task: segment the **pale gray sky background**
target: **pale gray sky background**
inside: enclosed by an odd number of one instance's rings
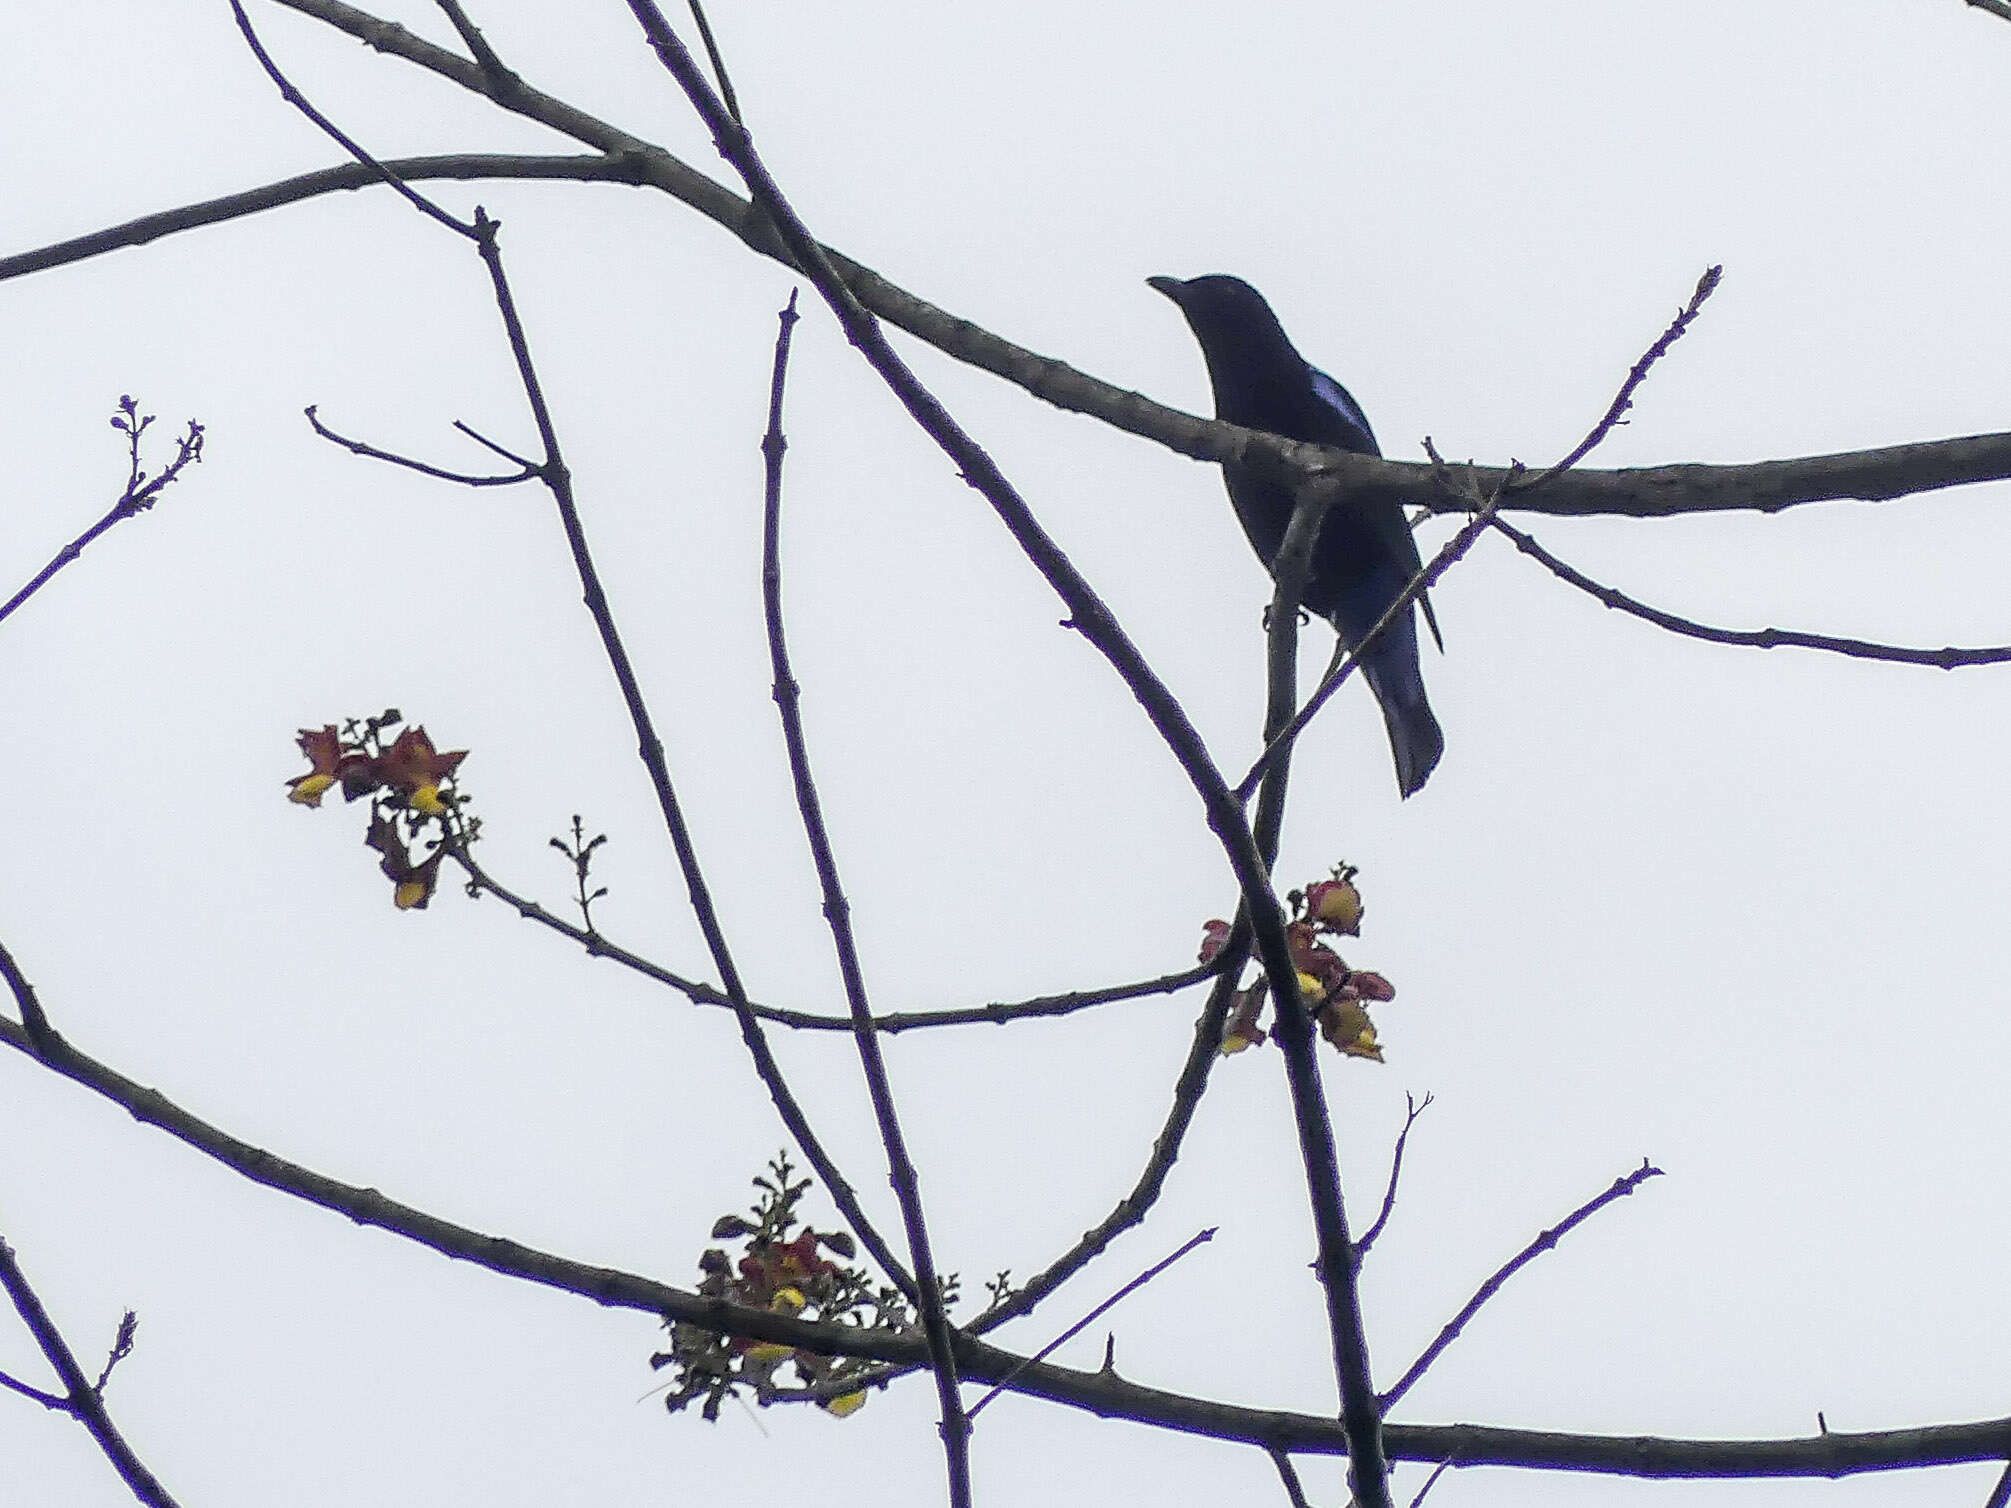
[[[711,977],[543,492],[466,492],[355,459],[312,438],[300,409],[375,441],[480,469],[453,419],[532,445],[480,265],[459,242],[380,191],[332,197],[0,286],[0,588],[10,592],[118,493],[117,396],[209,426],[209,456],[149,517],[116,530],[0,632],[1,933],[75,1043],[256,1144],[476,1227],[689,1286],[709,1227],[783,1139],[731,1025],[459,893],[395,914],[351,810],[288,807],[294,729],[396,705],[460,749],[496,876],[559,905],[571,878],[545,843],[577,810],[606,832],[604,928],[670,966]],[[2011,669],[1945,673],[1686,643],[1598,608],[1490,538],[1438,590],[1448,652],[1424,667],[1448,750],[1429,787],[1401,805],[1367,694],[1349,689],[1303,744],[1281,875],[1361,864],[1369,918],[1349,960],[1391,976],[1386,1065],[1326,1064],[1350,1195],[1371,1214],[1407,1091],[1436,1093],[1364,1291],[1377,1378],[1386,1385],[1499,1260],[1646,1155],[1668,1171],[1519,1278],[1405,1401],[1397,1418],[1652,1434],[1782,1435],[1989,1417],[2011,1411],[2003,752]],[[1392,455],[1548,462],[1577,440],[1710,262],[1726,283],[1596,462],[1745,461],[2010,428],[2011,27],[1954,0],[1613,4],[880,4],[716,6],[713,17],[756,139],[813,230],[913,291],[1008,337],[1189,410],[1208,404],[1198,352],[1146,275],[1235,271],[1265,290],[1304,352],[1351,387]],[[667,1418],[649,1401],[652,1322],[497,1278],[253,1186],[11,1054],[0,1060],[0,1227],[81,1350],[96,1354],[129,1304],[142,1328],[109,1398],[129,1437],[185,1505],[936,1503],[943,1491],[930,1388],[913,1379],[844,1423],[806,1412]],[[878,1007],[967,1005],[1178,968],[1233,890],[1185,778],[1002,531],[814,307],[799,329],[788,420],[787,590],[806,717]],[[493,184],[433,190],[495,214],[586,513],[752,990],[827,1009],[840,1000],[775,731],[758,611],[759,436],[782,271],[659,194],[609,186]],[[0,53],[0,253],[337,161],[255,69],[221,0],[14,6]],[[1029,1273],[1104,1214],[1150,1150],[1198,996],[1042,1024],[899,1038],[889,1049],[944,1266]],[[1110,1328],[1127,1377],[1226,1400],[1318,1411],[1334,1396],[1280,1059],[1270,1051],[1225,1062],[1152,1224],[1002,1340],[1027,1350],[1204,1225],[1221,1236],[1057,1357],[1093,1367]],[[1254,751],[1267,586],[1209,469],[1057,411],[896,336],[1108,599],[1230,767]],[[1670,522],[1533,522],[1583,569],[1679,613],[1936,645],[2011,641],[2003,485],[1896,502]],[[981,1416],[973,1468],[985,1504],[1282,1502],[1262,1455],[1012,1399]],[[309,21],[260,5],[265,39],[308,94],[378,153],[579,149]],[[621,4],[475,6],[502,55],[535,83],[728,177]],[[1834,1484],[1664,1485],[1474,1471],[1441,1481],[1436,1504],[1980,1504],[1993,1467]],[[0,1502],[86,1508],[130,1501],[79,1428],[0,1397]],[[876,1215],[898,1225],[849,1042],[784,1041],[785,1061]],[[30,1341],[3,1317],[0,1369],[44,1380]],[[1315,1502],[1343,1496],[1333,1462],[1306,1466]],[[379,10],[448,41],[431,5]]]

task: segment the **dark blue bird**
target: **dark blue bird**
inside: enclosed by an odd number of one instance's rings
[[[1261,294],[1238,278],[1214,274],[1185,281],[1156,276],[1147,283],[1179,305],[1203,350],[1219,419],[1294,439],[1376,456],[1381,455],[1365,414],[1341,385],[1302,359]],[[1372,498],[1335,504],[1327,513],[1313,551],[1302,604],[1330,621],[1349,648],[1354,650],[1420,568],[1418,549],[1399,502]],[[1407,607],[1369,647],[1360,667],[1383,711],[1403,797],[1421,788],[1442,755],[1443,736],[1425,697],[1414,612]],[[1225,467],[1227,490],[1245,533],[1268,570],[1280,548],[1294,509],[1286,488]],[[1428,601],[1418,598],[1436,640],[1439,632]]]

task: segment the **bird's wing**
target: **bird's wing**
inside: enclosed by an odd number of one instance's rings
[[[1354,452],[1377,456],[1381,454],[1366,415],[1345,388],[1333,378],[1315,368],[1308,367],[1313,391],[1316,398],[1340,420],[1343,427],[1355,433],[1347,437],[1336,435],[1331,441],[1322,436],[1322,443],[1332,443]]]
[[[1322,443],[1332,443],[1355,452],[1377,456],[1381,454],[1365,414],[1343,385],[1318,369],[1307,366],[1315,398],[1338,420],[1336,435]],[[1443,653],[1443,640],[1429,596],[1421,591],[1417,600],[1434,640]],[[1397,559],[1408,559],[1413,574],[1422,566],[1413,540],[1406,539],[1407,549],[1400,550]],[[1403,516],[1399,512],[1395,516],[1400,522]]]

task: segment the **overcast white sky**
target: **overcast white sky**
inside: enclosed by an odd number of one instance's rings
[[[336,196],[0,286],[0,595],[104,509],[124,479],[114,402],[208,425],[209,456],[150,516],[116,530],[0,632],[0,931],[72,1041],[251,1142],[481,1229],[690,1286],[708,1229],[783,1139],[730,1024],[459,893],[394,914],[351,810],[288,807],[294,729],[398,705],[466,761],[495,875],[560,905],[571,877],[545,843],[577,811],[607,833],[605,930],[674,968],[712,978],[543,492],[465,492],[355,459],[313,439],[300,415],[479,470],[452,420],[533,444],[478,262],[384,192]],[[1686,643],[1599,609],[1490,538],[1438,590],[1448,652],[1424,665],[1448,752],[1420,797],[1397,802],[1379,718],[1352,688],[1302,745],[1281,877],[1361,864],[1369,920],[1349,959],[1393,978],[1384,1065],[1326,1065],[1351,1198],[1371,1214],[1407,1091],[1436,1093],[1364,1292],[1377,1378],[1387,1385],[1499,1260],[1646,1155],[1668,1172],[1520,1277],[1404,1403],[1397,1418],[1652,1434],[1789,1435],[2011,1413],[2004,928],[2008,669],[1943,673]],[[1146,275],[1235,271],[1265,291],[1306,354],[1349,384],[1391,454],[1545,462],[1568,450],[1712,261],[1726,283],[1597,462],[1745,461],[2010,428],[2011,27],[1955,0],[1477,3],[721,4],[713,19],[759,145],[817,233],[917,293],[1026,345],[1193,411],[1208,403],[1198,352]],[[667,1418],[649,1401],[653,1322],[499,1279],[255,1187],[11,1053],[0,1060],[0,1227],[81,1350],[97,1353],[129,1305],[142,1328],[109,1398],[129,1437],[185,1505],[940,1501],[930,1388],[912,1380],[843,1423],[805,1412]],[[799,328],[789,407],[788,595],[805,715],[879,1008],[1011,999],[1179,968],[1233,890],[1184,777],[999,527],[814,308]],[[598,549],[752,990],[829,1009],[840,999],[776,737],[758,614],[759,434],[782,271],[662,195],[607,185],[440,186],[494,212]],[[14,6],[0,54],[0,254],[337,161],[254,68],[221,0]],[[899,1037],[888,1050],[945,1267],[1028,1274],[1105,1213],[1150,1151],[1198,995],[1041,1024]],[[1334,1398],[1281,1060],[1269,1051],[1225,1062],[1154,1220],[1004,1341],[1027,1350],[1204,1225],[1221,1236],[1056,1358],[1093,1367],[1110,1328],[1127,1377],[1217,1398],[1318,1411]],[[1266,592],[1212,471],[1059,411],[898,338],[1102,591],[1230,767],[1254,752]],[[2003,485],[1897,502],[1671,522],[1533,523],[1584,570],[1680,613],[1936,645],[2011,641]],[[1262,1455],[1011,1399],[982,1415],[973,1464],[983,1503],[1283,1501]],[[262,4],[264,36],[304,89],[376,152],[580,149],[312,23]],[[727,177],[622,6],[482,0],[475,15],[528,79]],[[1437,1504],[1980,1504],[1993,1467],[1826,1484],[1670,1485],[1474,1472],[1441,1481]],[[0,1396],[0,1501],[90,1508],[130,1501],[80,1429]],[[797,1084],[885,1227],[898,1226],[849,1042],[785,1041]],[[45,1381],[30,1340],[0,1315],[0,1370]],[[378,8],[446,42],[430,4]],[[1314,1501],[1341,1499],[1339,1464],[1312,1463]]]

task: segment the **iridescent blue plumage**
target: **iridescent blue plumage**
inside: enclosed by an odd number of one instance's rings
[[[1381,455],[1366,416],[1345,388],[1301,358],[1260,293],[1238,278],[1215,275],[1184,281],[1160,277],[1147,281],[1181,307],[1203,351],[1220,420],[1367,455]],[[1329,510],[1314,548],[1303,604],[1330,621],[1349,648],[1357,647],[1420,568],[1419,552],[1399,504],[1384,498],[1340,502]],[[1443,736],[1425,697],[1414,612],[1406,608],[1367,649],[1361,668],[1384,713],[1401,793],[1407,797],[1423,785],[1443,751]],[[1292,498],[1285,488],[1230,469],[1226,487],[1246,535],[1268,569],[1277,555],[1292,513]],[[1419,598],[1436,638],[1429,603]]]

